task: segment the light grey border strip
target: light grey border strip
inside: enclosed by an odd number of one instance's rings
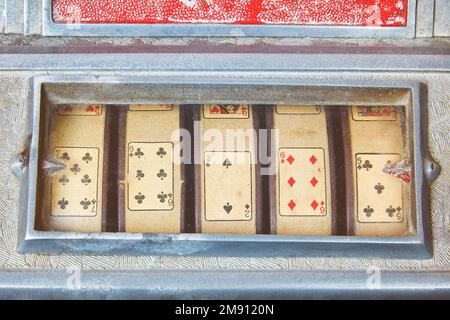
[[[370,38],[414,38],[415,34],[416,4],[416,0],[408,0],[408,19],[406,27],[332,26],[266,25],[236,25],[214,24],[80,24],[74,25],[58,24],[53,22],[51,14],[52,10],[51,5],[52,0],[43,0],[43,36],[122,36],[126,37],[135,36],[159,37],[189,36],[189,37],[212,36],[241,37],[310,37],[321,38],[325,37],[336,38],[349,38],[353,37]]]
[[[279,74],[288,72],[291,78],[294,72],[305,71],[353,71],[360,72],[365,71],[374,72],[379,71],[400,72],[404,71],[425,72],[429,71],[440,72],[450,72],[450,55],[391,54],[276,54],[254,53],[249,54],[219,53],[208,54],[194,53],[114,53],[108,54],[91,54],[0,54],[0,70],[60,71],[65,70],[90,71],[94,70],[103,71],[128,71],[133,73],[140,72],[187,72],[191,73],[218,72],[236,72],[240,75],[244,72],[275,72]]]
[[[79,289],[70,289],[70,270],[36,271],[18,271],[0,272],[0,299],[50,299],[55,296],[59,299],[255,299],[337,299],[356,298],[363,299],[410,298],[447,299],[450,295],[450,272],[402,272],[386,271],[369,265],[367,270],[355,271],[312,270],[308,271],[286,270],[273,271],[269,270],[240,270],[168,270],[140,271],[88,271],[80,270]],[[371,272],[379,272],[379,286],[371,286],[370,280]]]
[[[38,0],[24,0],[24,10],[25,14],[24,19],[24,35],[38,35],[42,33],[42,1]]]
[[[22,34],[24,30],[24,0],[5,0],[5,25],[4,32],[7,34]]]

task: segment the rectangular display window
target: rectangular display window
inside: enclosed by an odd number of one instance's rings
[[[224,247],[229,254],[246,255],[253,244],[262,250],[258,254],[268,255],[263,246],[285,248],[287,254],[308,250],[316,256],[328,243],[335,247],[336,255],[343,254],[343,248],[357,244],[357,252],[377,246],[408,248],[407,253],[426,254],[427,197],[423,176],[432,181],[433,169],[427,153],[421,154],[420,136],[419,87],[411,84],[396,87],[370,86],[363,87],[302,84],[287,86],[273,84],[221,85],[138,82],[126,83],[75,83],[45,81],[37,82],[40,95],[35,113],[35,134],[31,149],[30,174],[35,174],[36,190],[28,190],[30,207],[26,211],[27,244],[56,243],[58,238],[71,244],[82,243],[76,251],[101,253],[101,246],[128,247],[131,253],[162,251],[173,255],[178,241],[180,252],[204,252],[201,246]],[[243,245],[243,249],[231,248],[233,243]],[[59,250],[45,245],[45,251]],[[154,248],[165,244],[169,249]],[[97,246],[88,247],[93,240]]]

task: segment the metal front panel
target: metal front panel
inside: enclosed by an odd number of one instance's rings
[[[450,215],[448,185],[449,177],[448,146],[450,86],[448,54],[443,54],[444,46],[440,49],[424,47],[415,54],[413,49],[401,50],[402,54],[384,53],[380,56],[350,52],[289,54],[267,54],[255,53],[243,55],[222,53],[205,58],[203,54],[119,54],[20,54],[2,55],[0,62],[0,82],[2,121],[0,132],[1,199],[0,214],[0,283],[3,289],[0,295],[6,298],[50,297],[56,294],[63,298],[146,298],[176,297],[181,298],[259,297],[273,298],[294,297],[338,298],[343,297],[416,297],[421,296],[448,297],[450,289],[449,231]],[[401,259],[394,251],[380,258],[331,256],[327,253],[302,257],[290,257],[278,255],[271,257],[228,257],[212,254],[205,257],[181,256],[168,256],[156,253],[151,256],[132,256],[127,253],[112,255],[103,247],[105,255],[50,254],[22,254],[17,252],[19,228],[19,211],[26,210],[19,198],[20,183],[9,168],[17,155],[27,147],[27,138],[31,133],[33,82],[35,78],[49,77],[70,79],[92,77],[97,81],[118,77],[159,78],[165,77],[183,79],[187,82],[196,79],[208,80],[218,75],[232,80],[241,78],[255,82],[265,79],[280,79],[310,83],[367,82],[421,83],[425,87],[423,107],[428,115],[423,140],[432,157],[444,168],[436,181],[431,184],[432,257]],[[369,288],[367,282],[373,269],[381,274],[380,287]],[[79,289],[67,289],[71,276],[78,272],[82,275]],[[64,250],[73,250],[72,244],[68,242]],[[27,198],[26,189],[22,188],[22,197]],[[141,234],[131,240],[142,241]],[[115,235],[103,236],[114,241]],[[124,43],[123,50],[131,50]],[[265,289],[261,289],[261,282],[265,282]]]

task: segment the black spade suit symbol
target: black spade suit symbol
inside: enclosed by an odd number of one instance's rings
[[[223,207],[227,214],[229,214],[232,210],[233,206],[228,203],[227,204],[223,206]]]

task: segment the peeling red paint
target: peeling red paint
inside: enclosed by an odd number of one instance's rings
[[[53,20],[57,23],[116,23],[139,24],[172,23],[211,23],[234,24],[278,24],[311,25],[390,26],[407,26],[407,0],[53,0]]]

